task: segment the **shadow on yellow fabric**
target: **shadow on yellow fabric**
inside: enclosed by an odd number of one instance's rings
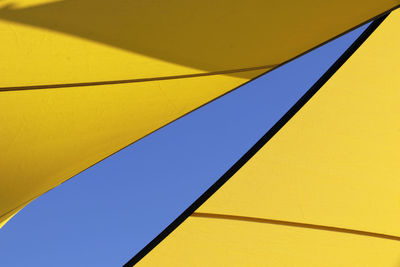
[[[30,78],[34,84],[59,83],[168,76],[192,73],[224,71],[258,67],[266,69],[283,63],[340,34],[351,29],[400,4],[399,0],[345,0],[317,2],[313,0],[291,1],[272,0],[228,1],[219,1],[207,0],[197,3],[181,0],[164,1],[126,0],[103,1],[91,0],[31,1],[3,0],[0,9],[0,18],[7,26],[11,25],[13,33],[2,37],[2,42],[16,41],[15,48],[9,45],[5,61],[12,64],[16,61],[15,54],[21,54],[25,57],[17,64],[20,76],[37,76]],[[53,31],[92,41],[72,44],[60,36],[54,37]],[[104,47],[105,45],[136,54],[124,59]],[[22,24],[52,30],[49,32],[26,32],[19,27]],[[30,42],[42,47],[24,47],[24,38],[34,38]],[[228,75],[249,78],[253,77],[245,72],[233,72]],[[13,68],[1,67],[2,76],[8,77]],[[14,80],[5,83],[11,86],[23,86],[13,76]],[[44,69],[51,71],[44,77],[38,76]],[[60,69],[61,74],[56,75],[52,69]],[[69,72],[81,72],[71,78]],[[96,71],[98,76],[92,77],[90,71]],[[51,55],[59,63],[54,64]],[[69,55],[67,59],[63,58],[64,53]],[[22,5],[27,2],[34,2],[29,5]],[[3,36],[7,29],[1,30]],[[6,86],[3,80],[1,87]],[[93,42],[103,46],[95,46]]]

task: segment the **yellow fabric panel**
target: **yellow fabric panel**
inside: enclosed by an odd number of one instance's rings
[[[400,0],[352,0],[318,1],[313,0],[291,1],[274,0],[222,1],[206,0],[198,4],[185,0],[157,1],[138,0],[134,1],[118,0],[109,1],[101,0],[5,0],[0,2],[0,87],[91,82],[111,80],[149,78],[220,71],[265,66],[276,66],[400,4]],[[237,72],[230,75],[250,77],[245,72]]]
[[[397,267],[400,263],[400,242],[397,241],[351,234],[287,226],[241,221],[190,217],[159,245],[139,262],[136,266],[235,266],[285,266],[289,267],[296,266],[318,267],[327,266],[356,267],[375,267],[380,266],[389,267]]]
[[[231,214],[335,226],[395,235],[400,236],[400,170],[399,166],[400,152],[400,33],[400,11],[394,11],[358,50],[320,90],[278,134],[272,139],[208,201],[199,210],[203,212]]]
[[[242,217],[254,217],[264,221],[278,220],[289,222],[292,226],[273,223],[261,223],[211,218],[190,217],[138,263],[141,266],[322,266],[400,266],[400,130],[399,126],[400,118],[400,11],[394,11],[357,51],[302,109],[245,165],[197,211],[216,217],[223,215]],[[310,227],[298,227],[304,223],[373,233],[359,235],[337,231],[326,231]],[[386,234],[394,237],[377,237]]]
[[[36,90],[0,92],[0,168],[1,172],[0,185],[0,217],[5,214],[61,183],[67,179],[111,154],[177,118],[245,82],[246,78],[221,75],[127,84]],[[252,71],[247,74],[253,76],[259,75],[262,71]]]

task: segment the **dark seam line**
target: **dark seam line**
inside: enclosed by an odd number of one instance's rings
[[[245,164],[293,117],[329,79],[350,57],[374,31],[388,15],[384,15],[373,22],[367,28],[354,42],[333,64],[320,78],[289,110],[274,126],[267,131],[265,135],[258,140],[256,144],[247,151],[239,160],[194,202],[181,214],[158,235],[123,266],[128,267],[135,265],[138,262],[165,238],[174,230],[196,210],[226,182]]]
[[[297,222],[269,219],[253,217],[233,215],[196,212],[189,217],[195,217],[215,219],[220,219],[251,222],[257,223],[261,223],[277,225],[294,227],[310,229],[327,231],[344,233],[358,235],[391,240],[400,241],[400,236],[389,235],[380,233],[345,228],[329,226],[313,224]]]
[[[72,83],[60,84],[36,85],[26,86],[0,87],[0,92],[15,91],[35,90],[44,89],[66,88],[75,87],[83,87],[101,85],[110,85],[132,83],[145,82],[158,81],[180,79],[193,78],[198,77],[211,76],[227,74],[245,72],[259,70],[275,68],[279,64],[268,65],[253,67],[238,69],[217,71],[213,72],[201,73],[187,74],[183,75],[167,76],[156,77],[118,80],[91,82]]]
[[[165,80],[187,78],[207,76],[240,72],[244,72],[254,70],[269,69],[261,75],[263,75],[304,55],[350,32],[359,27],[386,15],[387,15],[394,10],[400,7],[400,5],[397,5],[392,8],[374,17],[351,28],[331,38],[326,41],[321,43],[290,59],[278,64],[274,65],[269,65],[239,69],[232,70],[228,70],[204,73],[172,76],[145,78],[134,79],[118,80],[108,81],[88,82],[76,83],[54,84],[42,85],[22,86],[4,87],[0,87],[0,92],[33,90],[44,89],[68,88],[73,87],[81,87],[101,85],[125,84],[127,83],[144,82]]]

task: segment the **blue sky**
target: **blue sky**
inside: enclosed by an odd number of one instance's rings
[[[0,232],[0,258],[3,266],[119,266],[125,263],[158,234],[194,201],[249,149],[313,84],[360,34],[365,29],[366,25],[327,44],[275,70],[199,109],[137,142],[85,171],[34,201],[13,218]]]

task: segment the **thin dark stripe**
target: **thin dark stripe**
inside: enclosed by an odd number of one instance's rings
[[[220,214],[208,213],[196,212],[191,215],[191,217],[195,217],[215,219],[233,220],[240,221],[278,225],[294,227],[311,229],[327,231],[344,233],[371,237],[391,240],[400,241],[400,236],[389,235],[380,233],[345,228],[329,226],[313,224],[304,223],[287,221],[270,219],[259,218],[255,217],[240,216],[234,215]]]
[[[198,77],[211,76],[252,71],[259,70],[270,69],[275,67],[278,65],[267,65],[263,66],[253,67],[240,69],[226,70],[204,73],[200,73],[181,75],[156,77],[146,78],[130,79],[120,80],[102,81],[92,82],[70,83],[58,84],[36,85],[24,86],[4,87],[0,87],[0,92],[15,91],[35,90],[44,89],[66,88],[75,87],[83,87],[101,85],[110,85],[131,83],[146,82],[167,80],[182,79]]]

